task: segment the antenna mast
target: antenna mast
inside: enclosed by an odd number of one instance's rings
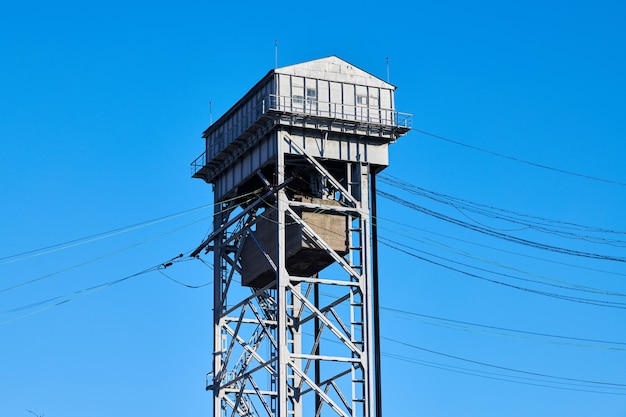
[[[278,40],[275,40],[275,70],[278,66]]]
[[[389,57],[386,57],[386,62],[387,78],[387,82],[390,83],[390,70],[389,61]]]

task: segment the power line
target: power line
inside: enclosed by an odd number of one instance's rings
[[[507,221],[516,225],[567,238],[579,240],[586,240],[591,242],[622,247],[626,246],[626,241],[619,239],[608,239],[604,237],[591,236],[587,234],[581,234],[576,232],[611,234],[625,236],[626,232],[584,225],[527,214],[475,202],[426,189],[392,176],[381,175],[381,182],[410,193],[414,195],[426,198],[442,204],[450,206],[462,213],[469,218],[465,212],[468,211],[492,219]]]
[[[421,228],[394,220],[378,216],[379,228],[381,220],[413,230],[416,230],[448,239],[469,244],[488,249],[523,257],[527,258],[569,267],[618,276],[626,276],[626,274],[585,266],[572,264],[550,259],[535,256],[505,249],[501,247],[496,247],[448,235]],[[448,246],[436,241],[432,241],[439,245]],[[392,229],[391,231],[399,234],[396,229]]]
[[[455,272],[492,283],[527,292],[568,301],[599,306],[615,308],[626,309],[626,303],[593,299],[573,296],[551,292],[537,290],[532,288],[524,287],[489,278],[444,264],[414,253],[409,251],[410,250],[451,263],[474,269],[491,274],[507,277],[515,280],[524,281],[566,290],[609,296],[622,297],[626,297],[626,294],[613,292],[570,283],[564,281],[536,275],[537,277],[548,280],[553,282],[545,282],[532,279],[523,278],[509,274],[491,270],[471,265],[447,258],[432,254],[401,243],[380,237],[381,243],[393,249],[419,259]],[[515,268],[505,266],[492,262],[487,262],[500,267],[513,270],[531,275],[534,275]],[[330,233],[341,235],[337,230],[323,229]],[[267,220],[277,224],[277,221],[267,218]],[[259,216],[266,218],[263,214]],[[392,232],[398,233],[396,229]],[[269,208],[276,208],[270,205]],[[463,254],[465,257],[470,255]]]
[[[621,186],[626,186],[626,183],[601,178],[575,172],[567,170],[556,168],[541,164],[525,160],[471,145],[419,129],[413,128],[413,131],[420,133],[427,136],[460,146],[470,149],[510,160],[539,168],[587,179]]]
[[[605,386],[597,387],[597,385],[586,383],[568,381],[565,377],[551,376],[555,380],[536,377],[500,373],[496,372],[469,368],[418,359],[414,356],[406,356],[382,351],[380,355],[404,362],[467,375],[472,376],[525,385],[579,392],[614,395],[626,395],[621,387]],[[413,345],[382,336],[381,338],[392,342],[411,347],[420,348]],[[335,344],[341,344],[337,340],[321,337],[321,340]],[[445,356],[442,352],[430,351],[432,353],[439,353]],[[310,333],[304,333],[310,336],[315,336]]]
[[[565,344],[577,347],[600,348],[610,350],[626,350],[626,342],[613,341],[562,335],[502,327],[477,323],[446,318],[390,307],[380,306],[380,309],[386,311],[397,314],[401,314],[431,321],[455,325],[455,329],[459,329],[459,326],[473,327],[493,331],[492,334],[501,335],[503,333],[496,333],[495,331],[522,335],[527,336],[534,336],[560,340]],[[335,297],[327,293],[321,292],[323,296]],[[583,344],[580,342],[593,343],[593,345]],[[450,326],[445,327],[450,329]]]
[[[381,241],[396,249],[398,249],[392,245],[397,245],[416,252],[458,265],[474,269],[492,274],[510,278],[521,281],[529,282],[556,288],[595,294],[608,295],[620,297],[626,297],[626,294],[620,293],[609,292],[581,286],[575,286],[563,281],[551,280],[557,283],[545,282],[526,278],[522,278],[509,274],[491,270],[471,265],[458,261],[440,256],[424,251],[415,248],[386,238],[381,238]]]
[[[516,243],[536,248],[564,254],[594,259],[621,262],[626,262],[626,258],[581,251],[550,245],[543,243],[521,238],[500,232],[484,227],[475,225],[455,218],[429,209],[401,198],[395,195],[379,190],[378,194],[385,198],[432,217],[490,236]]]
[[[405,362],[447,371],[478,377],[513,383],[533,386],[571,391],[613,395],[626,395],[626,393],[619,392],[624,388],[610,386],[598,387],[592,384],[567,381],[563,381],[534,377],[501,373],[446,364],[418,359],[413,356],[407,356],[381,351],[382,356]],[[393,339],[382,336],[381,338],[396,343],[413,347],[418,347]],[[321,339],[327,342],[340,345],[339,341],[322,337]],[[305,333],[309,336],[314,336],[313,334]],[[433,353],[439,353],[444,354],[440,352],[430,351]],[[551,376],[555,378],[562,378],[564,377]],[[604,388],[604,392],[599,390]]]
[[[205,217],[184,225],[152,237],[137,243],[127,246],[104,255],[99,256],[78,264],[35,278],[4,288],[0,289],[0,293],[8,291],[46,279],[92,263],[120,253],[166,236],[198,223],[206,220],[211,217]]]
[[[187,284],[183,282],[172,277],[163,271],[173,265],[174,261],[171,261],[161,265],[157,270],[162,275],[166,278],[179,285],[191,289],[197,289],[205,287],[213,283],[213,280],[210,281],[204,284],[196,285]],[[198,257],[192,257],[194,258],[187,257],[187,258],[178,260],[184,262],[193,261],[191,260],[201,259]],[[183,253],[176,258],[183,258]],[[208,266],[207,262],[202,261],[203,264]]]
[[[581,347],[603,348],[611,350],[626,350],[626,342],[620,342],[576,337],[559,335],[501,327],[482,324],[465,321],[450,319],[403,310],[395,308],[381,306],[380,308],[383,310],[437,322],[442,322],[457,325],[466,326],[494,331],[517,334],[528,336],[535,336],[556,339],[570,345]],[[579,342],[594,343],[594,345],[584,345]],[[600,346],[597,344],[608,345],[610,346]]]
[[[186,228],[193,225],[211,218],[213,215],[201,218],[192,222],[139,242],[114,251],[107,254],[90,259],[86,261],[39,277],[24,281],[8,287],[0,289],[0,293],[19,288],[69,271],[120,253],[130,249],[158,239]],[[206,208],[215,206],[216,204],[203,206],[162,217],[158,219],[144,222],[118,229],[113,232],[107,232],[92,236],[75,240],[76,244],[69,246],[62,244],[54,245],[55,249],[47,252],[37,253],[52,247],[29,251],[35,253],[29,257],[37,256],[70,248],[71,247],[88,243],[111,236],[115,234],[124,233],[141,227],[145,227],[176,217]],[[255,193],[254,191],[243,196],[248,198],[244,203],[251,201],[255,197],[249,197]],[[27,257],[14,260],[9,262],[15,262],[19,260],[27,259]],[[235,198],[240,200],[242,195]],[[91,238],[98,235],[96,240]]]
[[[53,301],[57,301],[54,303],[46,306],[42,308],[17,317],[0,322],[0,326],[8,324],[15,321],[20,320],[75,300],[110,287],[135,277],[154,271],[158,269],[159,264],[145,269],[139,272],[117,279],[113,280],[91,287],[82,289],[65,295],[59,296],[25,306],[1,312],[0,314],[5,314],[27,309],[40,306]]]
[[[459,262],[445,257],[436,255],[399,242],[387,238],[387,241],[403,247],[409,249],[450,262],[487,272],[524,281],[533,282],[554,287],[608,296],[626,297],[626,294],[581,285],[543,275],[536,274],[525,270],[473,255],[469,253],[438,242],[430,243],[425,242],[413,235],[408,235],[400,232],[396,229],[381,227],[382,229],[399,236],[424,244],[441,248],[456,255],[460,255],[467,258],[501,268],[544,280],[540,281],[516,277],[510,274],[493,271]],[[600,269],[596,272],[603,272]],[[571,267],[576,265],[567,265]]]
[[[68,298],[35,312],[31,313],[26,316],[57,306],[100,290],[123,281],[130,278],[144,273],[151,272],[151,270],[146,270],[139,273],[100,285],[75,292],[76,296]],[[156,270],[163,274],[167,278],[180,285],[190,288],[200,288],[210,284],[210,282],[199,286],[194,286],[186,284],[169,276],[162,271],[172,264],[172,260],[170,262],[156,266]],[[40,305],[48,302],[57,300],[64,297],[62,295],[61,297],[57,297],[38,303],[27,306],[29,308]],[[482,325],[482,327],[500,330],[512,331],[515,332],[515,330]],[[474,323],[462,322],[451,320],[448,321],[468,325],[481,326]],[[560,337],[558,336],[536,333],[528,332],[530,334],[545,336]],[[431,316],[423,316],[433,319],[446,320],[439,318],[435,318]],[[612,343],[619,343],[617,342],[609,342],[597,341],[595,342]],[[578,339],[580,340],[593,341],[592,339]],[[516,331],[520,333],[525,333],[522,331]],[[206,262],[202,261],[208,266],[209,266]],[[8,322],[3,322],[1,324],[5,324]],[[502,368],[506,370],[511,368]],[[399,310],[389,309],[395,311]],[[17,309],[11,311],[17,311]],[[404,312],[410,314],[410,312]]]
[[[626,395],[626,393],[615,392],[611,391],[601,391],[597,389],[590,389],[572,388],[572,386],[580,386],[585,387],[588,385],[580,384],[569,384],[569,386],[551,385],[549,382],[563,384],[562,382],[553,382],[535,378],[531,378],[472,369],[416,359],[416,358],[382,352],[382,356],[406,362],[451,372],[506,382],[539,387],[556,389],[579,392],[614,395]],[[526,382],[528,381],[538,381],[536,382]]]
[[[414,349],[433,354],[452,359],[487,367],[527,375],[549,378],[550,380],[571,382],[576,383],[590,384],[596,386],[600,386],[604,388],[619,389],[626,389],[626,384],[622,383],[590,380],[578,378],[566,377],[551,375],[538,372],[517,369],[488,363],[474,360],[453,355],[429,349],[405,342],[383,336],[382,339],[406,346]]]
[[[194,212],[208,208],[214,205],[204,205],[198,207],[150,220],[89,236],[37,249],[27,251],[12,255],[7,256],[0,258],[0,264],[7,264],[24,260],[34,257],[43,255],[67,249],[96,241],[143,228]]]
[[[46,306],[37,310],[0,322],[0,326],[14,322],[62,305],[95,293],[128,280],[151,272],[158,271],[162,273],[165,277],[185,287],[195,289],[204,287],[211,284],[212,282],[197,286],[194,286],[183,283],[163,273],[162,270],[167,268],[177,263],[190,261],[195,258],[184,258],[184,255],[179,255],[166,261],[127,276],[90,287],[71,292],[64,295],[57,296],[44,300],[0,312],[0,315],[8,314],[30,309],[41,306]],[[208,266],[204,261],[203,263]]]
[[[248,200],[243,200],[243,203],[249,202],[262,189],[257,189],[233,198],[221,201],[217,203],[209,204],[189,209],[157,218],[112,230],[56,244],[15,254],[6,256],[0,258],[0,265],[2,265],[29,259],[38,256],[44,255],[79,246],[122,234],[154,225],[169,220],[219,205],[227,202],[244,199],[248,196]]]
[[[568,296],[560,294],[537,290],[508,283],[493,279],[487,278],[483,276],[446,265],[440,262],[435,261],[408,251],[394,245],[407,246],[395,242],[391,242],[381,238],[381,243],[386,246],[399,251],[416,258],[440,267],[468,276],[488,282],[523,291],[540,295],[585,304],[614,308],[625,309],[626,307],[625,303],[613,302],[589,299],[578,297]],[[447,260],[454,263],[459,263],[455,261]]]

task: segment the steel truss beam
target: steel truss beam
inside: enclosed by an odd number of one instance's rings
[[[214,216],[215,229],[192,254],[197,257],[204,249],[213,250],[214,268],[214,337],[213,370],[207,389],[213,392],[215,417],[253,416],[294,417],[312,416],[373,417],[373,354],[372,345],[370,177],[369,166],[364,163],[345,162],[346,178],[337,178],[319,161],[290,139],[285,132],[278,130],[274,187],[263,177],[267,190],[253,201],[234,200],[216,205]],[[287,186],[291,179],[286,177],[287,167],[286,154],[299,156],[310,169],[325,179],[341,204],[314,204],[290,200]],[[289,275],[286,229],[288,225],[297,224],[309,246],[328,255],[335,263],[313,276]],[[260,249],[270,269],[277,278],[263,288],[250,288],[240,285],[244,270],[241,263],[243,246],[246,241]],[[313,209],[345,218],[346,230],[331,231],[345,236],[348,250],[345,255],[337,252],[300,213]],[[257,226],[261,218],[268,219],[270,212],[274,212],[275,247],[271,248],[257,236]]]

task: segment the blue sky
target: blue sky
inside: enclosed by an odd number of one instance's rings
[[[189,163],[204,150],[200,134],[209,125],[211,104],[214,121],[275,64],[274,41],[279,40],[279,66],[335,55],[385,79],[387,56],[398,110],[413,113],[414,130],[390,147],[390,162],[380,190],[444,215],[546,245],[623,259],[624,247],[606,239],[624,240],[626,196],[625,140],[626,88],[626,6],[618,1],[440,2],[239,2],[42,2],[26,0],[0,7],[0,368],[0,416],[29,416],[27,409],[46,416],[209,415],[211,401],[204,389],[205,374],[210,371],[212,291],[212,270],[200,261],[179,262],[161,273],[150,269],[195,248],[211,227],[211,186],[190,178]],[[381,300],[384,408],[386,415],[467,416],[626,416],[626,313],[622,305],[600,306],[540,295],[527,289],[622,304],[626,290],[624,262],[573,256],[503,241],[420,213],[380,197],[381,237]],[[547,219],[590,226],[575,239],[543,233],[470,211],[458,199]],[[451,260],[539,282],[524,281],[456,265],[458,269],[510,285],[496,284],[416,258]],[[442,140],[417,130],[522,160],[619,183],[610,183],[540,168]],[[441,204],[392,185],[398,180],[456,199],[454,204]],[[580,239],[581,234],[603,240],[595,243]]]

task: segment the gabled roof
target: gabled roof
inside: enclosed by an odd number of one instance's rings
[[[270,70],[264,77],[260,80],[223,115],[203,132],[203,137],[206,137],[232,115],[239,107],[253,96],[257,91],[277,74],[281,74],[294,75],[304,77],[321,79],[338,82],[383,88],[395,90],[396,87],[369,73],[335,56],[331,56]]]
[[[314,60],[275,69],[274,73],[293,75],[312,78],[323,79],[332,81],[392,89],[396,89],[394,86],[371,74],[335,56],[328,57]]]

